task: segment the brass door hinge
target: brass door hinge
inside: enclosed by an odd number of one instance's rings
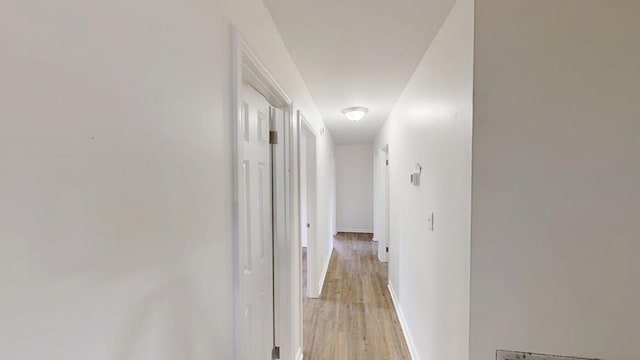
[[[273,130],[270,130],[269,135],[269,144],[278,144],[278,132]]]

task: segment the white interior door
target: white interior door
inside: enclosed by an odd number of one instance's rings
[[[308,231],[307,225],[309,222],[308,215],[307,180],[308,171],[307,168],[307,138],[305,132],[302,132],[300,139],[300,209],[301,217],[300,215],[301,227],[301,243],[302,247],[308,247]]]
[[[271,360],[274,341],[273,324],[273,263],[272,188],[271,147],[269,139],[271,107],[265,98],[251,86],[244,84],[242,91],[241,126],[243,144],[241,158],[242,163],[240,189],[241,212],[239,220],[241,224],[240,251],[243,270],[240,276],[244,277],[240,291],[240,296],[243,316],[240,333],[240,360]]]

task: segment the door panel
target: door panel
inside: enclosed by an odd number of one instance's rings
[[[244,211],[240,213],[240,221],[243,231],[240,235],[240,259],[244,260],[240,293],[243,318],[240,327],[240,349],[239,360],[264,360],[271,359],[271,352],[273,345],[273,277],[272,256],[273,252],[272,241],[272,185],[271,146],[269,142],[269,129],[270,105],[262,95],[250,86],[245,84],[242,90],[241,127],[243,143],[241,157],[242,167],[240,183],[244,185],[240,195],[240,205]]]

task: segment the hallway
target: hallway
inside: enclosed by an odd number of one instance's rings
[[[339,233],[334,239],[334,247],[322,294],[318,299],[304,298],[304,360],[379,359],[411,359],[387,287],[387,264],[379,262],[376,256],[376,243],[372,241],[371,234]]]

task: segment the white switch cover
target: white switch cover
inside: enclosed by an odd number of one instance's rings
[[[434,231],[434,214],[435,213],[432,212],[428,213],[427,223],[428,227],[429,230]]]

